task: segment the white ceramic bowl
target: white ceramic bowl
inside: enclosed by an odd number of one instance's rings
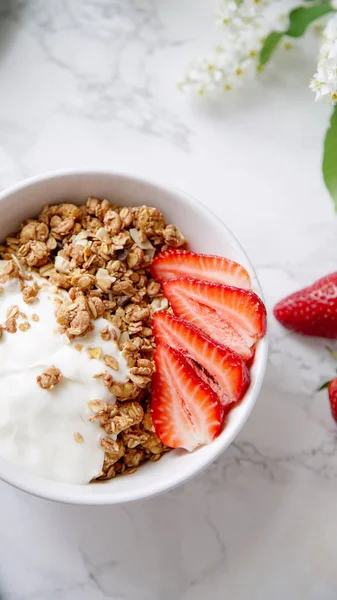
[[[164,214],[167,221],[176,224],[184,233],[192,249],[198,252],[222,255],[233,259],[244,265],[251,275],[254,289],[261,297],[262,293],[254,270],[241,246],[224,224],[206,208],[188,195],[167,185],[160,185],[135,177],[107,172],[73,170],[51,173],[29,179],[5,191],[0,194],[0,240],[19,226],[23,219],[37,215],[44,204],[67,201],[81,204],[89,195],[108,199],[122,205],[136,205],[145,204],[159,208]],[[117,478],[103,484],[73,485],[60,483],[36,477],[12,463],[0,458],[0,478],[22,490],[47,499],[76,504],[105,505],[125,502],[149,497],[170,489],[188,480],[217,458],[235,438],[247,419],[255,403],[263,381],[267,355],[267,339],[259,342],[251,374],[251,385],[242,402],[230,413],[227,425],[219,437],[211,444],[191,453],[180,451],[172,451],[157,462],[144,465],[131,476]]]

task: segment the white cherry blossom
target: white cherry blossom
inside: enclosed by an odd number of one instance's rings
[[[337,100],[337,15],[331,18],[324,29],[323,36],[323,42],[320,49],[317,67],[317,70],[310,83],[310,88],[315,94],[316,101],[322,101],[331,104],[336,104]]]
[[[191,61],[186,70],[185,76],[178,86],[183,90],[191,89],[202,95],[217,90],[229,90],[242,84],[243,80],[253,77],[259,69],[259,56],[263,43],[264,38],[274,29],[280,28],[280,16],[283,12],[284,2],[278,0],[277,6],[269,0],[218,0],[216,15],[216,22],[222,32],[223,38],[221,42],[213,53],[206,57],[197,58]],[[281,29],[286,29],[285,23]]]

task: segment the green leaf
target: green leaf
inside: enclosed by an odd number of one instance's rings
[[[274,31],[269,34],[265,41],[261,50],[260,55],[259,64],[262,66],[267,63],[270,58],[274,52],[279,42],[283,36],[283,32],[278,32]]]
[[[321,391],[322,390],[328,388],[329,385],[331,381],[332,380],[328,381],[323,384],[319,387],[317,391]]]
[[[336,360],[337,360],[337,351],[333,350],[330,346],[326,346],[326,348],[332,357]]]
[[[279,32],[275,31],[270,33],[265,40],[261,50],[259,62],[260,66],[265,65],[274,53],[279,43],[283,36],[287,36],[295,38],[300,37],[305,33],[309,25],[316,20],[327,14],[336,11],[331,7],[329,2],[319,3],[316,2],[315,5],[298,7],[292,10],[289,15],[289,26],[287,30],[283,32]]]
[[[322,164],[324,181],[334,203],[335,209],[337,212],[337,106],[334,107],[330,122],[330,126],[326,134],[324,146],[323,166]]]
[[[323,4],[320,4],[308,7],[300,7],[295,9],[291,12],[289,17],[290,21],[288,30],[285,32],[287,36],[294,37],[299,37],[303,35],[310,24],[317,19],[329,13],[334,12],[334,9],[327,3]]]

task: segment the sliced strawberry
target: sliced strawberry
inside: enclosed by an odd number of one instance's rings
[[[177,316],[181,317],[205,333],[212,339],[220,344],[230,348],[239,354],[246,360],[250,359],[252,355],[251,346],[266,333],[266,311],[263,303],[257,295],[251,291],[221,285],[186,279],[175,279],[163,283],[163,290]]]
[[[223,405],[238,402],[243,396],[249,384],[250,378],[249,372],[241,357],[230,349],[219,345],[191,326],[186,322],[170,315],[165,311],[156,312],[153,318],[153,330],[156,343],[164,343],[174,348],[200,365],[199,370],[195,363],[190,365],[197,369],[198,374],[218,395]],[[208,373],[203,372],[203,367]]]
[[[248,289],[251,287],[250,277],[246,269],[239,264],[229,259],[217,256],[200,254],[179,250],[169,250],[158,255],[152,263],[150,268],[152,276],[160,282],[175,278],[184,277],[209,282],[219,283],[232,286]]]
[[[173,448],[184,448],[191,451],[201,445],[208,444],[219,434],[223,419],[223,409],[214,391],[206,384],[200,378],[182,355],[173,349],[164,344],[158,344],[155,353],[156,372],[153,379],[152,406],[152,417],[157,436],[166,445]]]
[[[247,362],[246,360],[246,365],[249,371],[253,366],[256,352],[256,344],[254,344],[251,348],[252,355],[251,357]]]

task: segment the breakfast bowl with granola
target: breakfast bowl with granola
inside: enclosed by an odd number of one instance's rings
[[[266,313],[256,275],[242,248],[222,222],[200,204],[182,192],[138,178],[106,172],[68,171],[33,178],[0,194],[0,478],[21,489],[44,498],[78,504],[111,504],[149,497],[184,482],[214,460],[234,439],[252,410],[262,384],[267,356]]]

